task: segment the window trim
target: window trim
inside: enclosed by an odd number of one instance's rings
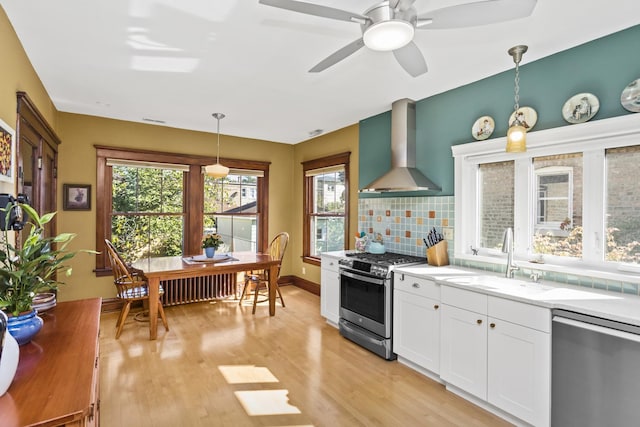
[[[455,172],[455,217],[454,256],[459,259],[492,263],[504,265],[505,254],[483,252],[474,257],[471,247],[477,248],[477,231],[478,181],[477,164],[513,160],[515,164],[514,191],[514,255],[520,266],[536,270],[564,272],[583,275],[586,268],[593,277],[635,280],[640,283],[640,278],[623,273],[629,271],[640,272],[640,268],[604,260],[604,245],[602,241],[605,235],[604,207],[605,199],[605,150],[610,148],[640,145],[640,116],[631,114],[607,119],[528,133],[527,151],[523,153],[505,153],[506,137],[452,146]],[[528,263],[532,257],[528,250],[531,245],[535,197],[532,183],[533,175],[532,158],[537,157],[581,152],[583,156],[583,258],[578,260],[544,255],[545,264]]]
[[[112,204],[112,181],[111,166],[107,165],[107,160],[116,161],[149,162],[172,165],[176,165],[180,167],[189,166],[185,174],[183,195],[184,199],[184,210],[191,215],[185,215],[184,248],[185,253],[199,253],[201,249],[204,178],[202,174],[202,167],[215,161],[212,157],[107,146],[95,145],[96,153],[96,250],[97,251],[95,272],[97,276],[111,275],[111,271],[104,242],[104,238],[110,238],[110,208]],[[260,171],[263,176],[258,178],[258,209],[259,233],[257,239],[258,251],[264,251],[268,245],[268,222],[269,170],[270,162],[221,158],[220,162],[231,169]],[[200,215],[194,215],[193,212],[200,212]]]
[[[345,152],[325,157],[302,162],[303,172],[303,246],[302,261],[309,264],[320,265],[320,257],[311,255],[311,249],[310,245],[312,240],[309,235],[311,219],[310,214],[313,210],[313,183],[314,175],[311,171],[326,169],[330,170],[336,167],[344,167],[345,175],[345,210],[344,214],[345,224],[344,236],[345,248],[348,247],[349,225],[349,208],[350,202],[349,187],[349,174],[350,152]]]

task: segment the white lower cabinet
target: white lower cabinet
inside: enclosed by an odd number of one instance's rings
[[[394,274],[394,281],[393,344],[393,351],[399,356],[419,366],[437,374],[439,370],[440,360],[440,316],[439,285],[432,281],[404,274]]]
[[[509,414],[535,426],[548,426],[550,422],[550,403],[551,315],[548,309],[528,304],[451,287],[443,286],[441,290],[442,296],[441,321],[441,365],[440,376],[446,382],[474,396],[487,402]]]
[[[443,380],[483,400],[487,399],[487,337],[486,314],[479,313],[447,304],[444,296],[449,288],[442,287],[443,301],[441,315],[441,368],[440,375]],[[487,299],[485,295],[474,294],[480,297]]]
[[[340,293],[339,259],[325,255],[321,255],[321,315],[330,323],[337,327],[339,321]]]
[[[535,426],[550,426],[551,337],[550,332],[550,311],[544,308],[498,298],[489,297],[489,313],[497,316],[489,316],[488,343],[488,401],[497,407]],[[493,305],[501,310],[492,310]]]

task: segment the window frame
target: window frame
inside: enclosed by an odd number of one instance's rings
[[[349,208],[350,204],[349,183],[349,174],[350,152],[342,153],[302,162],[303,176],[303,245],[302,262],[320,266],[320,257],[311,255],[311,243],[313,240],[310,235],[310,226],[313,214],[314,187],[313,180],[313,176],[307,176],[307,172],[324,168],[340,166],[344,167],[345,179],[345,210],[343,215],[345,224],[344,233],[344,238],[345,250],[348,246],[349,226]]]
[[[455,171],[455,214],[456,232],[454,238],[454,255],[457,259],[492,263],[504,265],[506,254],[479,250],[479,255],[473,255],[472,247],[476,250],[478,242],[476,231],[478,227],[478,164],[510,160],[515,161],[514,194],[514,256],[521,267],[539,270],[583,274],[586,268],[594,277],[607,278],[628,278],[624,271],[640,272],[640,267],[605,260],[604,245],[606,241],[605,229],[606,175],[605,150],[611,148],[640,145],[640,116],[626,115],[608,119],[527,133],[527,151],[523,153],[505,153],[506,137],[452,146]],[[535,257],[531,250],[535,212],[535,179],[532,158],[553,155],[579,153],[583,154],[583,254],[581,259],[544,255],[545,264],[529,263]]]
[[[111,271],[104,240],[111,237],[110,224],[112,200],[112,167],[107,165],[107,159],[141,162],[163,163],[188,166],[189,170],[184,172],[183,209],[190,214],[184,216],[184,237],[183,248],[185,254],[201,253],[204,202],[203,198],[204,184],[203,167],[216,161],[213,157],[106,146],[94,145],[96,152],[96,252],[97,250],[95,272],[97,276],[111,275]],[[259,253],[268,247],[268,206],[269,170],[270,162],[221,158],[220,162],[229,168],[262,171],[264,177],[258,179],[258,218],[259,222],[257,244]]]

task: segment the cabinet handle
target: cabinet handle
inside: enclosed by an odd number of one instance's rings
[[[435,304],[434,307],[435,310],[439,309],[439,305],[437,304]]]
[[[482,324],[482,319],[477,319],[477,323],[478,325]]]
[[[416,283],[413,283],[412,286],[414,288],[420,288],[420,284]]]
[[[492,322],[491,324],[490,322],[490,328],[495,328],[496,324]]]

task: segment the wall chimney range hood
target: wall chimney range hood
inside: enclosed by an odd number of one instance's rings
[[[381,176],[361,189],[360,192],[390,192],[423,191],[429,190],[436,191],[442,190],[416,168],[416,108],[415,101],[406,98],[393,102],[391,116],[391,169]]]

